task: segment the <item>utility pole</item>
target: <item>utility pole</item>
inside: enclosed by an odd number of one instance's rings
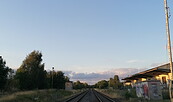
[[[53,88],[53,77],[54,71],[54,67],[52,67],[52,90]]]
[[[172,57],[171,44],[170,32],[169,25],[169,14],[168,16],[169,7],[167,5],[167,0],[164,0],[165,13],[166,19],[166,29],[168,44],[168,50],[170,65],[170,69],[171,73],[169,85],[169,93],[171,102],[173,102],[172,93],[172,87],[173,73]]]

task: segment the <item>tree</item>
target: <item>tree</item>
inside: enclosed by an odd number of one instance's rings
[[[115,88],[115,82],[113,78],[110,78],[109,83],[109,87]]]
[[[6,66],[6,63],[3,59],[1,55],[0,58],[0,90],[2,91],[4,88],[6,84],[8,76],[8,72],[10,71],[10,68]]]
[[[79,80],[73,83],[73,88],[76,89],[82,89],[82,85],[80,84],[82,84]]]
[[[23,62],[21,66],[20,66],[18,70],[17,68],[16,77],[14,78],[18,79],[20,87],[20,89],[43,89],[45,87],[46,83],[46,71],[44,69],[44,64],[40,63],[42,62],[42,53],[38,51],[34,51],[30,53]]]
[[[68,82],[69,80],[70,79],[66,76],[63,75],[65,74],[61,71],[56,71],[58,72],[53,71],[49,71],[51,72],[47,73],[47,77],[48,81],[47,81],[49,85],[50,88],[52,88],[52,77],[53,79],[53,88],[60,89],[65,89],[65,82]]]
[[[86,83],[82,83],[84,84],[84,88],[89,88],[89,87],[88,83],[84,82]]]
[[[57,71],[56,73],[55,71],[53,83],[53,87],[59,89],[65,89],[65,84],[66,80],[63,72],[61,71]]]
[[[118,75],[114,75],[114,79],[115,83],[120,83],[119,76]]]
[[[70,81],[70,78],[66,76],[65,77],[65,81],[68,82]]]
[[[118,75],[114,75],[114,79],[112,78],[110,78],[109,83],[109,87],[111,87],[115,89],[119,88],[119,86],[120,88],[122,84],[120,83],[119,76]]]
[[[108,82],[106,80],[102,80],[96,83],[97,88],[104,89],[108,87]]]
[[[79,80],[73,83],[73,88],[76,89],[88,88],[90,86],[86,83],[81,83]]]
[[[7,82],[5,86],[5,91],[10,91],[8,92],[13,91],[14,91],[18,88],[19,84],[18,86],[18,81],[14,79],[14,72],[15,74],[14,70],[10,69],[9,69]]]

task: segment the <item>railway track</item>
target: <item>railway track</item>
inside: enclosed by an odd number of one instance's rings
[[[119,100],[110,98],[110,97],[106,95],[95,90],[93,90],[93,91],[95,95],[99,101],[100,102],[121,102]]]
[[[91,89],[90,89],[86,91],[85,91],[73,96],[63,102],[121,102],[115,99],[113,99],[95,90]]]
[[[88,90],[86,91],[84,91],[78,94],[73,96],[63,102],[80,102],[83,97],[90,91]]]

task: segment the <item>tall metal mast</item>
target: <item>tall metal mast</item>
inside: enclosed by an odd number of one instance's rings
[[[169,90],[170,98],[171,102],[173,102],[172,93],[171,91],[172,87],[173,73],[172,57],[171,44],[170,32],[169,25],[169,17],[168,13],[169,7],[167,5],[167,0],[164,0],[165,11],[166,21],[166,29],[168,44],[168,52],[169,54],[170,68],[171,73],[170,80],[169,84],[170,82],[169,86]]]

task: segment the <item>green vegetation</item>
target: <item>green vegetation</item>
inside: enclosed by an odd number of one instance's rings
[[[16,74],[13,72],[15,71],[9,68],[5,65],[7,63],[4,61],[0,55],[0,86],[1,94],[10,93],[12,93],[18,91],[35,90],[44,89],[48,89],[52,88],[57,89],[65,89],[65,82],[69,81],[69,79],[67,76],[66,77],[62,71],[54,71],[47,72],[44,68],[44,63],[42,63],[42,53],[38,51],[34,51],[27,55],[26,57],[19,68],[17,69]]]
[[[109,78],[111,79],[107,82],[109,82],[109,87],[113,87],[111,88],[116,89],[122,87],[122,82],[121,84],[118,76],[119,75],[114,75],[114,80],[113,78]]]
[[[104,80],[100,80],[102,81],[97,82],[95,86],[97,87],[95,88],[98,88],[103,89],[108,88],[108,81]]]
[[[75,89],[79,89],[88,88],[90,86],[86,83],[82,83],[79,81],[77,81],[73,83],[73,88]]]
[[[10,68],[6,66],[6,63],[0,55],[0,90],[3,91],[4,91],[6,83],[7,83],[7,79],[8,73],[11,69]]]
[[[163,99],[170,99],[169,93],[169,89],[168,88],[164,88],[163,87],[162,92]]]
[[[56,71],[58,72],[53,71],[53,88],[60,89],[65,89],[65,82],[69,81],[69,78],[63,75],[65,74],[61,71]],[[52,73],[51,75],[52,72],[49,73],[51,74],[48,74],[48,79],[50,84],[52,80]]]
[[[127,89],[125,92],[125,98],[128,99],[133,98],[137,98],[136,91],[136,89],[129,89],[129,92]]]
[[[125,99],[125,96],[126,90],[112,89],[97,89],[97,91],[99,91],[107,95],[108,96],[112,97],[113,98],[121,99]]]
[[[62,102],[62,100],[63,100],[68,97],[69,97],[75,93],[76,93],[75,91],[71,91],[59,90],[36,90],[34,91],[29,91],[17,92],[10,95],[7,95],[0,97],[0,102]]]
[[[31,51],[31,55],[30,53],[23,62],[21,66],[19,68],[16,73],[16,78],[19,82],[19,88],[22,89],[30,90],[33,89],[42,89],[46,87],[46,71],[44,69],[44,64],[41,64],[42,60],[42,54],[38,51],[33,51],[32,53]]]
[[[137,98],[135,89],[132,89],[129,91],[126,89],[121,90],[117,89],[97,89],[97,91],[99,91],[108,96],[114,98],[118,99],[122,102],[170,102],[170,100],[169,99],[157,100],[146,100],[142,98]],[[164,91],[163,93],[167,95],[168,93]]]
[[[26,57],[21,65],[17,70],[15,75],[14,70],[13,70],[9,68],[5,65],[7,63],[4,61],[0,55],[0,91],[1,89],[0,96],[0,102],[49,102],[61,102],[66,98],[81,90],[75,91],[65,91],[65,83],[69,81],[69,79],[67,76],[66,77],[62,71],[54,71],[54,70],[47,72],[44,67],[44,63],[42,63],[42,53],[38,51],[34,51],[27,55]],[[74,83],[74,88],[76,89],[80,89],[89,87],[90,86],[86,83],[82,83],[78,81]]]
[[[123,87],[123,85],[119,80],[119,79],[118,75],[114,75],[114,80],[113,78],[109,78],[111,79],[107,81],[106,80],[102,80],[98,82],[94,85],[95,88],[104,89],[109,89],[107,88],[114,89],[119,89]]]

